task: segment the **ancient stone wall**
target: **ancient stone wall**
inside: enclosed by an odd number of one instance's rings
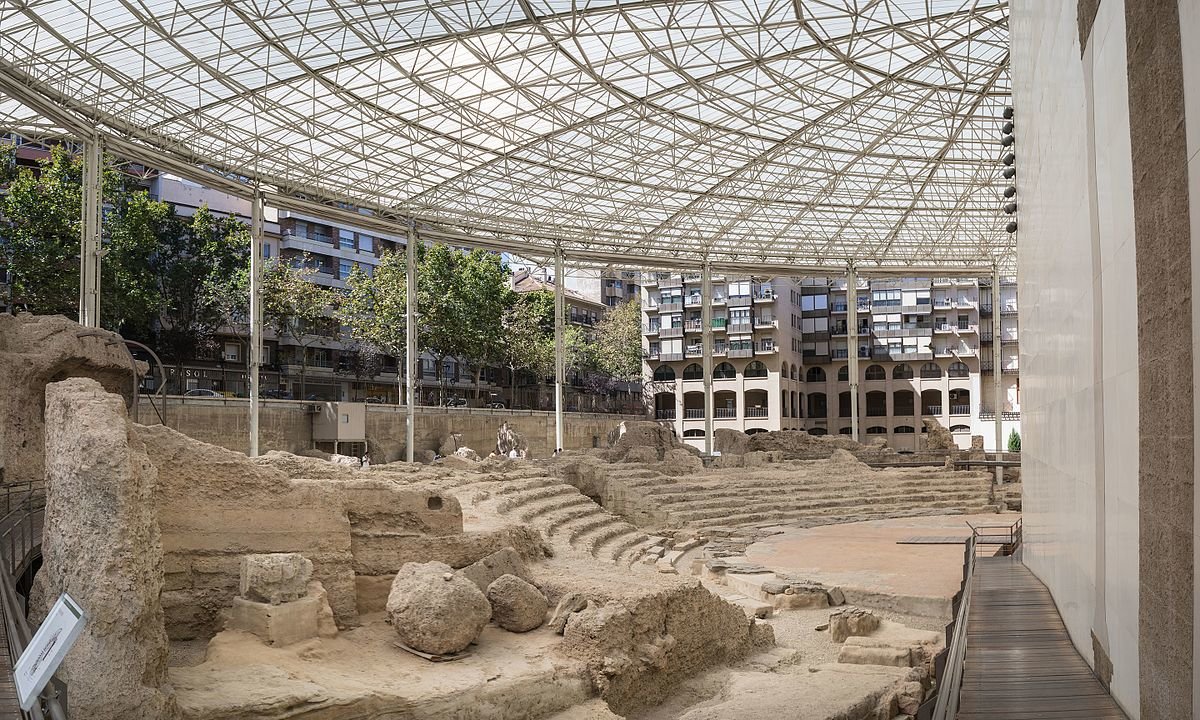
[[[506,421],[527,440],[533,457],[548,457],[555,448],[555,425],[553,412],[525,411],[510,412],[475,409],[421,408],[417,410],[416,450],[437,450],[444,438],[452,432],[462,434],[465,445],[485,456],[495,445],[497,428]],[[248,450],[248,419],[246,400],[221,400],[168,398],[165,408],[159,407],[166,425],[198,440],[241,452]],[[260,446],[263,451],[276,450],[299,453],[311,447],[311,417],[305,411],[305,403],[290,401],[265,401],[260,416]],[[374,463],[400,460],[405,447],[406,415],[403,407],[367,405],[367,432]],[[565,413],[564,445],[568,450],[607,446],[608,433],[622,421],[643,418],[617,415]],[[148,400],[143,400],[141,418],[148,422],[158,416]]]
[[[388,565],[397,568],[411,555],[420,554],[426,547],[461,546],[462,514],[457,501],[419,484],[401,485],[385,477],[372,477],[297,479],[266,462],[255,462],[236,452],[197,441],[162,426],[138,426],[137,434],[160,473],[156,495],[163,536],[166,577],[163,598],[168,630],[173,639],[208,637],[220,629],[221,615],[237,593],[240,558],[247,553],[300,552],[314,563],[314,575],[328,591],[330,605],[339,623],[353,622],[357,615],[355,568],[389,557]],[[291,465],[302,471],[305,463],[297,462]]]
[[[157,473],[127,419],[122,397],[107,392],[95,379],[75,378],[50,384],[46,390],[46,516],[43,537],[43,566],[37,577],[40,616],[62,592],[68,592],[87,614],[86,626],[61,666],[69,687],[71,715],[94,720],[137,718],[164,720],[178,716],[174,700],[167,683],[167,637],[159,598],[163,583],[163,549],[153,496]]]
[[[61,316],[0,315],[0,481],[6,483],[41,482],[44,474],[44,428],[45,388],[48,383],[71,377],[88,377],[96,379],[104,388],[125,398],[127,404],[133,402],[134,370],[130,356],[120,336],[104,330],[83,327]]]

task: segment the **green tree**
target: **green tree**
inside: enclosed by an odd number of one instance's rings
[[[7,191],[0,199],[0,214],[8,221],[0,251],[9,270],[14,298],[25,309],[38,314],[61,314],[73,318],[78,317],[82,163],[60,147],[54,147],[37,172],[28,167],[14,168],[8,163]]]
[[[337,315],[341,322],[348,327],[351,338],[360,343],[362,351],[375,350],[401,359],[406,352],[407,312],[407,261],[405,253],[383,252],[373,274],[369,274],[356,265],[347,279],[347,290],[338,298]],[[398,398],[403,402],[403,373],[398,372]]]
[[[529,372],[538,379],[539,399],[545,386],[544,380],[554,375],[555,367],[554,294],[547,289],[516,295],[504,317],[503,362],[512,370],[513,380],[512,388],[514,399],[516,390],[515,378],[519,371]],[[578,326],[567,324],[564,328],[564,362],[566,372],[586,370],[591,351],[585,332]]]
[[[507,283],[509,271],[497,254],[477,249],[457,259],[455,272],[460,314],[458,331],[462,337],[462,355],[472,366],[475,397],[479,399],[482,370],[487,365],[493,365],[503,360],[505,345],[504,317],[506,309],[511,306],[513,294]]]
[[[421,348],[430,352],[436,359],[435,377],[439,380],[439,400],[444,390],[444,362],[446,358],[465,355],[468,342],[462,329],[464,322],[464,310],[462,306],[462,295],[459,288],[458,265],[460,253],[443,244],[434,244],[425,251],[418,268],[417,279],[417,289],[419,316],[418,327],[418,337]]]
[[[293,264],[276,259],[266,261],[263,268],[262,301],[264,326],[272,328],[280,338],[291,336],[300,347],[301,382],[300,397],[306,398],[306,377],[310,347],[333,337],[337,321],[330,314],[335,301],[334,293],[312,282],[316,272],[306,256],[300,263]]]
[[[639,301],[631,300],[612,308],[596,326],[595,336],[591,347],[594,363],[597,370],[613,378],[629,381],[640,379],[642,375],[643,354],[641,324],[641,307]]]
[[[1011,452],[1017,453],[1021,451],[1021,438],[1016,429],[1011,430],[1011,431],[1007,441],[1008,451]]]

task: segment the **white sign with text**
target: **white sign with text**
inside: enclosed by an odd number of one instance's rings
[[[21,709],[28,711],[32,708],[38,696],[55,672],[85,626],[86,617],[83,611],[71,597],[65,593],[60,596],[18,660],[14,669],[14,678]]]

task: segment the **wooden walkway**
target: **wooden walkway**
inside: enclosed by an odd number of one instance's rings
[[[978,558],[967,626],[967,649],[958,720],[1025,720],[1034,718],[1052,720],[1127,720],[1125,716],[1072,644],[1048,589],[1020,562],[1010,557]]]

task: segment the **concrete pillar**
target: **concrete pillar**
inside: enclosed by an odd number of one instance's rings
[[[419,240],[415,231],[415,225],[410,224],[406,244],[406,341],[405,366],[407,377],[406,440],[406,458],[409,463],[414,462],[415,442],[415,408],[417,400],[416,382],[417,378],[417,321],[418,317],[417,298],[417,244]]]
[[[561,247],[556,247],[555,254],[555,278],[554,282],[555,304],[555,442],[556,451],[563,448],[563,384],[565,373],[564,323],[565,308],[564,285],[565,280],[564,265],[564,259]]]
[[[260,189],[256,188],[252,199],[251,212],[250,284],[249,293],[250,334],[249,361],[250,428],[249,457],[259,456],[260,388],[260,371],[263,334],[262,281],[263,276],[262,257],[263,257],[264,219],[263,195]]]
[[[847,302],[848,324],[847,332],[848,356],[848,370],[850,387],[851,433],[852,439],[856,441],[860,439],[859,416],[859,399],[858,395],[859,383],[857,312],[857,274],[854,265],[850,264],[847,269]]]
[[[706,258],[702,266],[702,319],[702,359],[705,406],[705,455],[712,455],[714,440],[714,404],[712,378],[713,369],[712,346],[712,308],[711,304],[712,286],[711,268],[710,264]]]
[[[100,298],[102,247],[101,237],[102,229],[103,187],[103,143],[99,136],[94,136],[84,141],[84,160],[83,166],[80,268],[79,323],[86,327],[100,327]]]

